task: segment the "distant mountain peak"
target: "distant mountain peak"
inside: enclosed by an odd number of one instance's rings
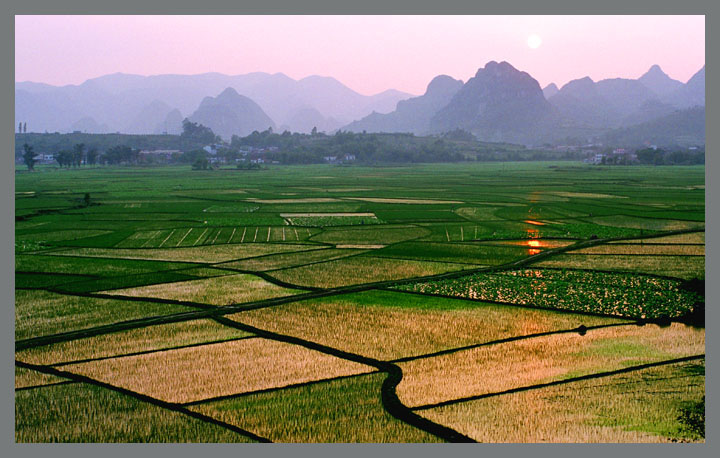
[[[546,99],[548,99],[554,95],[559,92],[559,89],[555,83],[550,83],[544,88],[543,89],[543,95],[544,95]]]
[[[651,66],[649,70],[637,80],[658,96],[664,96],[677,90],[682,86],[681,82],[671,78],[661,69],[659,65],[656,64]]]
[[[505,61],[497,62],[492,60],[487,62],[484,68],[480,68],[476,74],[476,76],[484,72],[499,76],[500,75],[514,73],[519,71],[509,63]]]
[[[529,137],[528,133],[544,121],[550,113],[551,108],[544,96],[538,82],[526,72],[520,71],[507,62],[489,61],[484,68],[479,69],[474,77],[468,80],[444,108],[438,111],[431,119],[431,130],[435,132],[445,132],[458,128],[468,130],[479,138],[489,141],[522,141]]]
[[[240,95],[235,89],[231,87],[228,87],[222,91],[216,98],[217,99],[224,99],[232,97],[233,98],[240,96]]]
[[[426,89],[426,94],[435,93],[443,91],[453,87],[456,91],[462,85],[462,81],[457,80],[447,75],[438,75],[431,80]]]

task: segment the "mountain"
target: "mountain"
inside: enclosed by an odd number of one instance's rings
[[[261,131],[271,128],[276,129],[275,123],[265,113],[259,105],[249,98],[241,95],[232,88],[227,88],[216,97],[206,97],[195,112],[189,117],[190,121],[199,123],[211,128],[214,132],[225,140],[229,141],[233,135],[246,136],[256,130]]]
[[[312,129],[316,128],[318,132],[324,132],[329,133],[334,131],[341,127],[341,123],[334,119],[324,117],[317,109],[310,107],[303,107],[296,110],[286,118],[286,124],[280,126],[280,130],[290,130],[294,132],[305,133],[311,133]]]
[[[183,129],[182,123],[184,119],[180,111],[175,109],[168,113],[163,121],[154,128],[154,133],[159,134],[167,133],[173,135],[179,135],[182,133]]]
[[[682,82],[673,79],[663,72],[659,65],[652,65],[649,70],[637,80],[658,96],[665,96],[677,90],[684,85]]]
[[[428,132],[430,128],[430,120],[437,111],[446,106],[463,85],[462,81],[454,79],[446,75],[441,75],[434,78],[428,85],[424,95],[397,102],[395,111],[385,114],[375,112],[342,128],[354,132],[409,132],[420,134]]]
[[[556,84],[555,83],[551,83],[544,88],[543,89],[543,95],[544,95],[546,99],[548,99],[557,93],[559,90]]]
[[[490,61],[462,86],[446,106],[438,111],[430,120],[430,130],[436,132],[445,132],[459,128],[466,130],[474,134],[479,140],[524,143],[533,142],[547,127],[552,115],[552,107],[546,100],[537,81],[527,73],[519,71],[507,62]]]
[[[623,126],[630,126],[647,122],[674,113],[679,110],[675,106],[662,102],[656,99],[650,99],[632,113],[622,119],[620,124]]]
[[[698,72],[689,79],[687,83],[675,91],[668,95],[665,99],[666,102],[680,108],[686,108],[696,106],[705,106],[705,65]]]
[[[130,134],[151,134],[156,132],[158,125],[163,124],[168,115],[173,109],[164,102],[154,99],[151,103],[144,107],[134,116],[132,122],[120,131]]]
[[[642,110],[651,101],[658,101],[658,97],[638,80],[625,79],[621,78],[607,79],[595,82],[590,77],[584,77],[567,83],[554,95],[547,99],[556,109],[562,125],[567,127],[606,129],[622,127],[624,119],[641,116],[637,112]]]
[[[143,124],[136,117],[154,101],[159,101],[184,113],[192,113],[205,97],[217,94],[229,87],[255,101],[274,121],[287,124],[300,108],[314,108],[325,118],[334,118],[339,126],[377,111],[382,112],[392,111],[398,101],[410,97],[407,93],[390,90],[371,96],[360,95],[333,78],[316,76],[295,80],[281,73],[272,74],[257,72],[243,75],[226,75],[218,73],[208,73],[196,75],[165,75],[145,76],[117,73],[88,80],[82,84],[57,87],[39,83],[25,82],[15,83],[16,104],[15,109],[17,122],[24,121],[33,132],[52,131],[68,131],[70,125],[81,118],[89,116],[101,123],[107,124],[112,131],[121,131],[129,126]]]
[[[95,134],[110,133],[109,129],[105,124],[100,124],[94,119],[90,117],[84,117],[75,122],[69,127],[72,132],[78,131],[78,132]]]
[[[556,109],[562,125],[568,127],[590,128],[595,127],[606,127],[612,125],[618,116],[608,105],[605,99],[600,93],[594,81],[587,76],[567,83],[554,95],[547,100]]]
[[[601,140],[604,144],[611,145],[633,146],[637,147],[652,144],[665,147],[680,146],[696,146],[705,144],[705,108],[697,106],[689,109],[680,110],[645,123],[611,131],[602,136]]]

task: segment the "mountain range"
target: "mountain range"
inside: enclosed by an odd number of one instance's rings
[[[338,129],[356,132],[408,132],[420,135],[441,133],[460,128],[472,133],[480,140],[529,144],[556,143],[564,139],[626,138],[628,134],[608,137],[608,133],[638,126],[645,126],[630,132],[641,132],[652,141],[654,127],[666,126],[669,118],[690,131],[675,133],[689,141],[704,142],[705,68],[701,69],[685,83],[672,79],[655,64],[638,79],[616,78],[593,81],[589,76],[573,80],[559,88],[551,83],[544,88],[530,75],[505,62],[490,61],[466,82],[442,74],[431,80],[424,94],[416,97],[396,90],[389,90],[373,96],[365,96],[353,91],[333,78],[316,76],[295,80],[283,74],[254,73],[232,76],[219,74],[146,76],[115,74],[92,79],[80,85],[56,87],[40,83],[15,83],[16,122],[27,122],[30,131],[82,131],[90,133],[117,132],[140,134],[157,133],[180,133],[183,118],[209,126],[224,139],[268,128],[308,133],[314,128],[330,133]]]
[[[663,122],[653,124],[653,121],[668,117],[677,121],[685,119],[695,124],[678,123],[690,130],[684,135],[677,134],[687,142],[704,143],[704,109],[699,111],[693,107],[704,107],[705,99],[704,66],[686,84],[672,79],[655,64],[638,79],[614,78],[595,81],[588,77],[573,80],[559,88],[552,83],[542,88],[532,76],[515,68],[508,63],[491,61],[477,71],[476,75],[463,84],[446,76],[437,77],[432,81],[424,95],[399,102],[395,111],[387,114],[371,114],[344,127],[343,130],[375,132],[411,132],[417,134],[436,134],[460,128],[472,133],[479,139],[486,141],[501,141],[528,144],[557,143],[570,137],[584,142],[599,138],[611,131],[648,124],[637,132],[644,132],[650,143],[658,135],[666,141],[668,136],[659,132],[653,133],[652,126],[661,126]],[[433,86],[440,77],[445,81],[444,91],[439,91]],[[629,138],[623,135],[608,138]]]
[[[79,85],[53,86],[41,83],[27,82],[15,82],[15,117],[18,122],[27,122],[29,132],[69,132],[87,127],[95,131],[144,134],[170,132],[172,128],[164,128],[168,115],[176,110],[184,117],[189,117],[197,110],[206,97],[215,97],[229,87],[258,104],[274,123],[293,131],[308,132],[316,125],[323,125],[324,130],[331,131],[373,112],[388,112],[393,110],[399,101],[412,96],[401,91],[389,90],[370,96],[359,94],[331,77],[313,76],[295,80],[281,73],[271,74],[258,72],[244,75],[229,76],[217,73],[208,73],[196,75],[168,75],[142,76],[118,73],[91,79]],[[305,118],[310,111],[314,114],[313,125],[308,127]]]

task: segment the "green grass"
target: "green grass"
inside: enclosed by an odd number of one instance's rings
[[[15,291],[15,340],[81,329],[127,320],[150,316],[170,314],[188,310],[188,308],[176,305],[126,301],[73,296],[41,291]]]
[[[479,265],[499,265],[529,256],[529,249],[524,247],[486,246],[468,243],[409,242],[405,242],[384,248],[375,252],[375,256],[410,259],[465,263]]]
[[[342,443],[429,442],[443,442],[436,437],[396,419],[383,409],[380,397],[380,387],[387,374],[370,374],[285,389],[193,406],[194,410],[253,431],[276,442],[338,442]]]
[[[126,442],[251,442],[247,437],[222,427],[204,422],[181,413],[170,411],[103,388],[81,384],[73,384],[32,389],[15,393],[15,442],[88,442],[93,443]]]

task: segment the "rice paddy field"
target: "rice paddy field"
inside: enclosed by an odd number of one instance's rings
[[[572,442],[704,442],[705,356],[705,170],[703,166],[606,167],[564,162],[440,164],[385,167],[275,166],[260,170],[191,171],[186,167],[105,167],[64,170],[41,166],[33,173],[18,171],[15,177],[15,441],[19,442]]]

